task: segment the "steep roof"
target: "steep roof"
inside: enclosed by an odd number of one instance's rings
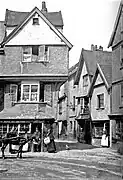
[[[112,82],[112,66],[110,65],[101,65],[97,63],[96,72],[95,73],[90,87],[88,93],[89,97],[93,92],[93,88],[97,78],[97,77],[99,73],[101,77],[108,91],[111,86]]]
[[[122,0],[121,0],[117,14],[114,26],[113,31],[111,35],[110,42],[109,40],[108,49],[111,45],[112,46],[116,32],[120,18],[122,12],[123,2]]]
[[[52,23],[53,22],[50,22],[47,18],[44,13],[42,13],[36,6],[23,20],[8,36],[4,38],[3,42],[1,44],[2,46],[6,44],[8,42],[21,30],[32,17],[35,13],[38,13],[47,25],[53,30],[56,35],[57,33],[57,35],[69,48],[70,50],[73,46],[65,37]]]
[[[111,87],[112,81],[112,66],[110,65],[99,65],[107,82],[109,87],[110,85]]]
[[[7,26],[16,26],[18,25],[28,16],[29,12],[22,12],[14,11],[6,9],[5,20],[6,27]],[[46,12],[44,13],[48,20],[55,26],[63,26],[63,21],[61,11],[57,12]]]
[[[80,56],[79,62],[79,66],[77,71],[74,84],[77,85],[78,85],[80,78],[84,62],[85,62],[87,69],[89,75],[94,75],[94,74],[96,70],[96,64],[98,63],[102,65],[111,65],[112,63],[112,53],[107,51],[98,50],[94,51],[82,49]]]
[[[3,39],[5,34],[5,30],[4,21],[0,21],[0,43],[1,43]]]
[[[69,69],[69,76],[70,76],[75,73],[76,73],[76,72],[78,68],[79,62],[77,63],[70,68]]]

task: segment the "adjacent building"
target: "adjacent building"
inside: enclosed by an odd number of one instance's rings
[[[92,138],[92,144],[95,145],[100,146],[101,144],[101,140],[104,130],[106,133],[110,140],[110,119],[108,115],[111,113],[111,100],[112,96],[111,92],[112,76],[112,66],[110,65],[101,65],[97,63],[97,67],[91,85],[89,89],[89,93],[88,93],[90,100],[90,106],[91,122],[92,130],[91,128]]]
[[[78,65],[80,63],[76,63],[75,65],[70,68],[69,67],[69,72],[68,81],[67,81],[60,87],[59,96],[59,102],[58,100],[59,108],[58,120],[59,122],[59,138],[70,139],[76,139],[77,135],[77,123],[75,119],[76,115],[76,111],[77,103],[76,98],[77,90],[75,85],[74,84],[75,76],[77,71]]]
[[[79,126],[78,127],[79,141],[86,143],[91,143],[92,141],[92,120],[91,113],[92,109],[90,106],[91,103],[88,95],[90,87],[96,71],[97,63],[101,64],[102,65],[111,65],[112,61],[112,53],[107,51],[104,51],[102,47],[97,48],[97,46],[91,45],[91,50],[88,50],[82,49],[80,57],[79,64],[75,79],[74,83],[77,87],[78,88],[76,98],[78,101],[76,118],[75,118],[77,121]],[[100,119],[100,117],[98,117],[98,114],[94,114],[97,116],[96,119]]]
[[[123,131],[123,2],[121,1],[118,11],[114,26],[114,28],[109,42],[108,47],[111,47],[112,49],[112,110],[109,116],[111,120],[112,126],[114,127],[112,133],[113,138],[113,142],[117,142],[122,141]]]

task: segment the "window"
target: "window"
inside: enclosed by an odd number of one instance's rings
[[[37,84],[22,84],[22,96],[21,97],[22,101],[35,101],[33,102],[39,101],[39,85]]]
[[[49,61],[49,47],[45,45],[44,46],[40,46],[39,49],[39,61],[44,62]]]
[[[80,103],[80,98],[78,98],[78,106]]]
[[[39,47],[37,46],[32,46],[32,55],[34,55],[38,56],[39,54]]]
[[[31,57],[32,51],[31,47],[27,46],[23,46],[23,60],[21,61],[26,62],[31,62]]]
[[[45,46],[44,53],[44,61],[47,61],[48,59],[48,46]]]
[[[72,121],[70,121],[70,131],[72,131],[73,127]]]
[[[40,101],[43,102],[44,102],[44,84],[42,83],[40,83]]]
[[[103,108],[104,108],[104,94],[100,94],[98,95],[97,96],[97,107],[98,109]]]
[[[10,87],[10,93],[12,105],[14,105],[15,102],[17,102],[17,92],[18,86],[13,84],[11,84]]]
[[[75,96],[73,96],[73,110],[75,110]]]
[[[12,131],[16,130],[17,132],[18,130],[18,124],[14,124],[12,123],[10,124],[9,125],[9,132]]]
[[[19,132],[24,132],[24,129],[27,129],[27,132],[30,132],[30,124],[29,123],[27,124],[22,123],[24,124],[20,124],[20,127]]]
[[[0,124],[0,135],[3,135],[7,133],[7,124]]]
[[[39,25],[39,19],[40,18],[37,17],[33,18],[33,25]]]
[[[34,46],[23,46],[23,57],[22,62],[36,62],[34,61],[39,62],[49,62],[49,47],[45,45],[40,46],[36,45],[32,45]]]
[[[83,87],[89,86],[88,85],[88,75],[84,75],[83,78]]]
[[[59,104],[59,114],[62,114],[62,100]]]
[[[50,84],[45,84],[44,89],[44,99],[48,104],[52,105],[52,85]]]
[[[121,83],[121,105],[123,105],[123,83]]]

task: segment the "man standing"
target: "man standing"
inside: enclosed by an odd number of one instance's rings
[[[36,128],[36,129],[33,135],[34,135],[34,142],[33,140],[34,148],[34,152],[39,152],[40,150],[40,144],[41,138],[41,134],[37,127]]]

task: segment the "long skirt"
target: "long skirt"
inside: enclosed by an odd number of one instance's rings
[[[48,145],[47,143],[47,151],[50,153],[56,152],[56,147],[54,139],[53,141],[52,139]]]

